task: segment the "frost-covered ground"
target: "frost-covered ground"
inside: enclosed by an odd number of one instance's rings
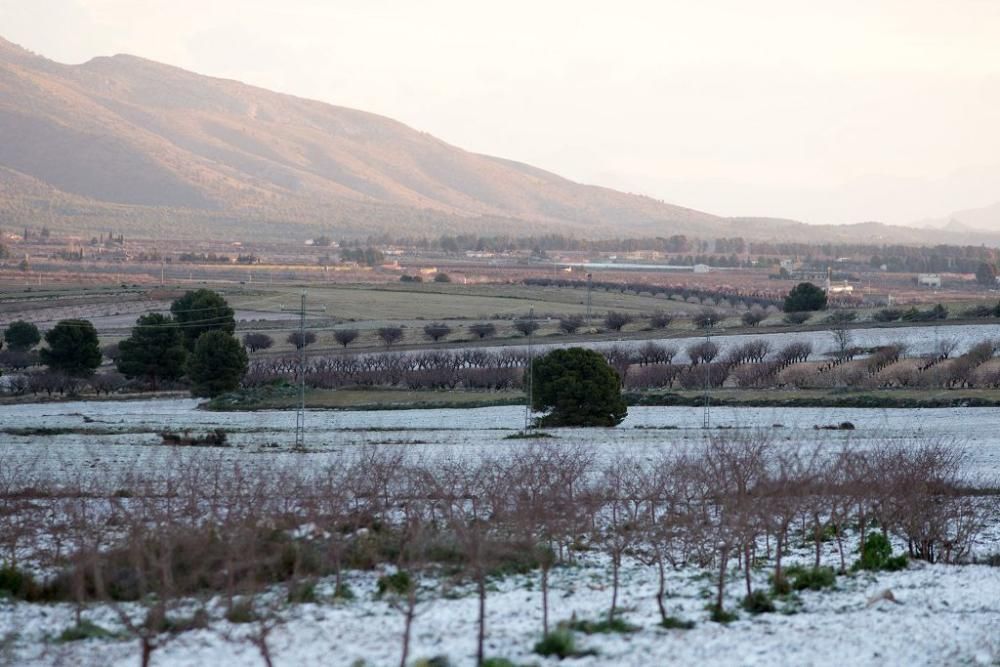
[[[630,634],[576,635],[578,648],[595,650],[598,655],[570,660],[574,665],[879,665],[1000,665],[1000,568],[981,565],[956,566],[913,564],[904,572],[839,576],[834,590],[800,593],[792,600],[778,603],[778,612],[754,616],[740,610],[739,619],[726,626],[709,621],[705,606],[714,585],[707,573],[689,569],[669,573],[668,613],[697,623],[691,631],[661,629],[655,602],[656,576],[654,569],[627,560],[622,575],[621,616],[640,629]],[[357,573],[347,579],[357,598],[349,602],[332,601],[330,581],[319,586],[320,602],[283,606],[270,643],[275,665],[393,665],[399,662],[403,615],[375,596],[377,572]],[[74,622],[69,605],[0,604],[0,658],[19,665],[138,665],[138,641],[123,639],[96,639],[61,644],[54,639]],[[537,575],[528,574],[494,580],[487,598],[487,656],[508,658],[517,664],[556,665],[558,661],[531,652],[542,631]],[[428,579],[413,631],[412,658],[446,655],[454,665],[474,664],[477,602],[473,587],[462,583],[444,594],[440,581]],[[255,624],[235,626],[217,618],[208,629],[181,634],[154,653],[153,664],[173,667],[211,665],[263,665],[258,651],[245,638]],[[589,553],[576,565],[553,569],[550,596],[552,621],[602,618],[611,602],[610,575],[604,558]],[[91,608],[84,617],[114,633],[123,631],[112,609]],[[726,606],[735,610],[744,591],[740,574],[732,572]],[[754,572],[755,587],[766,586],[767,571]],[[870,600],[888,588],[897,602]],[[209,604],[220,617],[219,602]]]
[[[797,600],[779,603],[777,613],[754,616],[744,612],[729,626],[710,622],[705,606],[713,585],[709,574],[693,567],[669,573],[669,613],[697,624],[689,631],[659,629],[654,568],[626,560],[620,602],[624,619],[640,628],[632,634],[577,636],[579,646],[599,654],[572,660],[571,664],[594,665],[1000,665],[1000,568],[981,565],[946,566],[914,563],[904,572],[841,576],[833,591],[800,593]],[[290,452],[295,413],[282,411],[226,413],[199,412],[193,399],[131,402],[93,402],[0,406],[0,462],[73,475],[94,471],[170,466],[180,456],[309,466],[332,462],[364,445],[404,449],[417,455],[466,458],[528,445],[504,438],[523,424],[523,410],[516,407],[471,409],[309,413],[308,453]],[[948,441],[969,450],[968,474],[995,478],[1000,470],[1000,410],[983,408],[920,410],[803,408],[715,408],[711,414],[713,426],[768,429],[777,442],[867,446],[882,439]],[[334,602],[329,579],[319,585],[320,603],[281,605],[281,622],[270,639],[275,665],[398,665],[403,615],[375,596],[377,572],[351,572],[347,579],[357,598],[349,602]],[[55,638],[75,621],[71,605],[0,602],[0,665],[136,665],[140,661],[137,640],[99,639],[62,643]],[[622,451],[633,454],[700,445],[705,439],[700,408],[631,408],[628,420],[616,429],[556,429],[551,443],[586,444],[600,456]],[[435,579],[425,581],[425,601],[414,625],[412,659],[446,655],[454,665],[473,664],[477,602],[472,585]],[[531,653],[542,627],[537,573],[493,580],[488,598],[487,654],[523,664],[553,665],[558,662]],[[244,639],[255,625],[232,625],[222,619],[219,600],[207,602],[214,619],[209,628],[181,634],[153,653],[154,666],[263,665],[257,649]],[[552,571],[551,620],[598,619],[610,604],[610,570],[604,555],[585,551],[577,564]],[[188,428],[198,433],[217,427],[229,430],[234,447],[219,449],[162,447],[158,432]],[[113,609],[95,606],[84,617],[119,635],[124,632]],[[1000,530],[994,525],[976,546],[978,556],[1000,553]],[[730,573],[726,608],[735,610],[744,592],[741,572]],[[853,421],[855,431],[815,431],[813,425]],[[772,563],[753,573],[754,587],[765,587]],[[869,600],[888,588],[899,603]],[[38,428],[74,431],[57,435],[18,431]],[[837,557],[828,550],[823,562],[834,565]],[[807,549],[801,547],[796,559],[805,559]]]
[[[413,454],[448,457],[469,457],[523,445],[523,441],[505,439],[524,424],[524,408],[513,406],[465,409],[350,411],[310,411],[307,416],[307,454],[288,452],[294,440],[295,412],[273,411],[220,413],[197,410],[195,399],[140,401],[98,401],[0,406],[0,458],[35,461],[51,470],[78,471],[81,466],[124,467],[167,461],[175,454],[161,444],[160,431],[191,429],[196,435],[217,427],[225,428],[234,447],[212,451],[213,456],[245,458],[249,454],[277,458],[296,457],[327,461],[366,443],[388,448],[400,447]],[[848,443],[861,447],[884,440],[944,442],[967,448],[967,474],[989,478],[1000,475],[1000,408],[899,409],[837,408],[720,408],[711,409],[711,434],[730,428],[765,428],[778,443],[813,443],[837,449]],[[552,429],[552,441],[591,446],[598,457],[619,452],[640,455],[704,442],[703,409],[687,407],[632,407],[625,422],[614,429]],[[813,426],[838,424],[846,420],[857,426],[853,431],[816,431]],[[28,434],[20,429],[66,429]]]
[[[861,327],[850,330],[851,345],[869,348],[904,342],[909,356],[918,356],[934,353],[942,340],[954,340],[956,344],[955,354],[962,354],[976,344],[986,340],[1000,339],[1000,323],[931,326]],[[805,342],[811,343],[813,347],[812,359],[819,359],[836,348],[830,331],[774,332],[765,327],[753,333],[747,334],[714,336],[713,340],[724,354],[726,350],[751,340],[767,340],[775,351],[790,343]],[[675,362],[687,363],[688,359],[683,350],[690,344],[703,341],[705,336],[692,336],[689,331],[651,340],[655,342],[676,347],[680,351]],[[650,341],[646,340],[626,340],[618,342],[605,342],[582,344],[587,347],[602,349],[616,345],[631,347],[640,347]],[[543,339],[535,349],[540,351],[553,348],[570,346],[567,344],[547,344]]]

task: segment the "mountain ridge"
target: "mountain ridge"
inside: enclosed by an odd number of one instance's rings
[[[727,218],[643,196],[576,182],[520,161],[467,151],[388,117],[257,87],[231,79],[206,76],[130,54],[96,57],[78,65],[59,64],[0,38],[0,168],[25,178],[6,177],[0,191],[0,224],[31,224],[38,219],[69,230],[123,229],[134,235],[309,237],[320,233],[354,236],[388,233],[398,236],[434,235],[443,233],[516,234],[559,233],[584,237],[692,235],[781,239],[793,234],[841,238],[843,231],[779,219]],[[882,226],[887,234],[939,238],[943,233]]]

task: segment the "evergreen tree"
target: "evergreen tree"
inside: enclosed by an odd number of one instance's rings
[[[4,339],[11,350],[20,351],[28,351],[42,340],[38,328],[33,324],[22,320],[18,320],[11,323],[4,331]]]
[[[977,283],[984,286],[996,286],[997,271],[995,266],[991,263],[982,262],[977,266],[975,274]]]
[[[171,310],[175,321],[182,331],[186,346],[189,350],[193,349],[198,338],[204,333],[217,330],[231,335],[235,330],[234,312],[223,297],[215,292],[207,289],[200,289],[195,291],[190,291],[172,303]]]
[[[804,282],[799,284],[791,290],[784,300],[784,312],[803,312],[821,310],[825,309],[827,304],[827,296],[824,290],[809,282]]]
[[[621,381],[617,373],[600,353],[582,348],[556,349],[533,362],[532,369],[532,408],[537,411],[550,411],[539,421],[543,426],[616,426],[627,416],[627,407],[621,395]]]
[[[194,396],[212,397],[238,388],[241,380],[247,369],[248,359],[245,349],[237,339],[224,331],[214,330],[203,334],[198,338],[193,351],[187,362],[187,374],[191,382],[191,391]]]
[[[61,371],[71,376],[82,377],[91,375],[100,364],[102,359],[97,333],[92,323],[88,320],[70,319],[59,322],[43,336],[48,347],[40,350],[40,360],[52,370]]]
[[[148,379],[153,390],[157,390],[159,380],[176,380],[182,376],[187,353],[181,331],[171,317],[162,314],[154,313],[140,317],[129,338],[119,342],[119,355],[116,361],[117,370],[129,378],[143,377]]]

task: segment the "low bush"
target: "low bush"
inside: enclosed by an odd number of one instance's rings
[[[979,304],[966,310],[961,313],[962,316],[968,318],[982,318],[995,316],[996,308],[981,304]]]
[[[0,567],[0,599],[7,597],[27,601],[40,601],[49,597],[44,589],[34,579],[31,574],[19,569],[14,566],[5,564]]]
[[[638,626],[631,625],[621,618],[615,618],[611,619],[604,619],[597,621],[577,620],[571,621],[568,625],[569,629],[587,634],[608,634],[612,633],[625,634],[635,632],[639,630]]]
[[[235,624],[244,624],[253,622],[258,618],[250,601],[241,600],[235,603],[227,612],[225,617],[228,622]]]
[[[738,619],[738,613],[726,611],[723,607],[721,607],[711,603],[708,608],[710,612],[710,620],[717,623],[727,624]]]
[[[111,632],[96,624],[87,620],[83,620],[78,624],[67,628],[58,636],[57,641],[62,642],[69,642],[93,639],[102,639],[114,637]]]
[[[837,577],[832,567],[825,567],[807,568],[799,566],[791,566],[786,569],[784,574],[791,589],[796,591],[809,590],[817,591],[834,586]]]
[[[413,585],[413,581],[410,575],[405,571],[401,570],[391,574],[382,576],[377,579],[377,596],[382,597],[388,594],[397,595],[404,595],[410,590]]]
[[[839,324],[854,322],[857,318],[857,313],[853,311],[835,311],[826,318],[826,323]]]
[[[973,563],[980,564],[984,564],[993,567],[1000,567],[1000,553],[993,553],[987,555],[984,557],[975,559]]]
[[[316,590],[316,586],[314,582],[302,582],[290,587],[288,594],[288,602],[293,604],[314,603],[318,602],[318,598]]]
[[[507,440],[530,439],[542,439],[555,437],[551,434],[543,431],[531,430],[533,431],[517,432],[507,435],[503,438]]]
[[[775,606],[772,600],[766,591],[758,589],[744,598],[741,604],[742,608],[752,614],[771,613],[775,611]]]
[[[413,664],[413,667],[451,667],[451,661],[447,656],[441,655],[440,655],[429,658],[424,658],[416,660]]]
[[[517,667],[513,662],[505,658],[485,658],[482,663],[482,667]]]
[[[661,621],[661,627],[668,629],[689,630],[695,627],[694,621],[686,620],[671,616],[669,616]]]
[[[555,656],[561,659],[577,655],[577,651],[573,635],[569,629],[561,628],[547,634],[538,642],[534,645],[534,652],[545,657]]]
[[[907,555],[892,556],[892,549],[888,539],[882,533],[872,532],[867,537],[863,547],[860,551],[860,558],[853,566],[853,570],[882,571],[897,571],[907,568]]]
[[[344,601],[350,601],[356,599],[356,596],[351,587],[347,584],[342,582],[335,589],[333,595],[334,599]]]
[[[162,444],[173,446],[184,446],[225,447],[229,446],[227,439],[227,432],[221,428],[217,428],[203,435],[193,435],[188,431],[177,433],[169,431],[160,432]]]

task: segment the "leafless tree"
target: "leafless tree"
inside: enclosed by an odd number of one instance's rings
[[[273,346],[274,340],[267,334],[256,332],[251,332],[244,335],[242,340],[245,347],[252,353],[262,350],[268,349]]]
[[[754,305],[746,312],[742,316],[742,321],[746,326],[757,327],[767,316],[766,311],[758,305]]]
[[[711,363],[719,354],[719,347],[713,341],[702,341],[691,345],[687,347],[686,352],[692,365],[705,364]]]
[[[468,330],[480,339],[490,338],[496,334],[496,326],[491,323],[476,323],[468,326]]]
[[[513,325],[515,330],[521,333],[522,335],[527,336],[538,330],[540,327],[539,323],[533,319],[517,319]]]
[[[624,327],[633,321],[633,317],[628,313],[613,311],[609,311],[604,318],[604,323],[607,328],[611,330],[620,332]]]
[[[286,341],[297,349],[301,349],[310,345],[316,342],[317,337],[315,333],[311,331],[306,331],[304,332],[292,332],[287,336]]]
[[[559,319],[559,328],[563,333],[572,334],[579,330],[583,326],[584,322],[583,318],[578,315],[572,315]]]
[[[388,326],[377,329],[377,334],[387,348],[398,342],[403,338],[403,328],[396,326]]]
[[[839,361],[843,361],[848,359],[852,344],[852,333],[850,329],[842,324],[835,324],[830,330],[834,346],[834,358]]]
[[[692,318],[693,323],[699,328],[704,329],[712,328],[718,326],[722,322],[724,318],[722,314],[715,310],[710,308],[703,309]]]
[[[435,342],[447,337],[452,331],[451,327],[444,323],[436,322],[424,326],[423,330],[426,337]]]
[[[358,338],[359,334],[358,330],[354,329],[339,329],[334,332],[334,338],[337,342],[339,344],[346,349],[350,344]]]
[[[649,318],[650,326],[656,329],[666,329],[674,321],[674,314],[661,310],[657,310],[650,314]]]

